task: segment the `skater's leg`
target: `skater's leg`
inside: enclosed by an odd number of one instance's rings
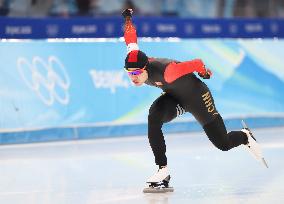
[[[225,125],[221,116],[218,114],[215,119],[211,122],[203,126],[203,128],[205,131],[210,141],[219,149],[223,151],[227,151],[233,148],[242,144],[246,144],[248,143],[248,139],[246,135],[243,131],[232,131],[228,133],[227,132]]]
[[[167,164],[166,150],[166,146],[164,138],[162,131],[162,126],[163,124],[172,120],[177,116],[177,108],[181,108],[178,105],[177,101],[176,101],[170,96],[166,94],[164,94],[154,101],[149,111],[148,120],[148,136],[149,142],[155,157],[155,163],[160,166],[166,166]]]

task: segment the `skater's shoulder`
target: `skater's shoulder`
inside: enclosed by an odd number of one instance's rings
[[[167,58],[153,57],[149,57],[149,64],[168,64],[172,62],[176,62],[176,63],[179,61],[172,59]]]
[[[149,62],[147,66],[147,68],[153,71],[158,70],[164,70],[168,65],[169,64],[173,62],[177,62],[176,61],[171,59],[165,58],[149,58]]]

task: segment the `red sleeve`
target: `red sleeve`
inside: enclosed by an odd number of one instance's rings
[[[164,74],[164,78],[167,83],[171,83],[181,77],[187,74],[195,72],[195,71],[201,74],[204,74],[206,71],[204,64],[201,59],[195,59],[195,60],[178,63],[173,62],[168,65],[165,70]]]
[[[129,45],[131,43],[136,43],[137,45],[137,38],[136,29],[134,25],[132,23],[131,19],[129,19],[125,21],[124,37],[126,44],[127,45]]]

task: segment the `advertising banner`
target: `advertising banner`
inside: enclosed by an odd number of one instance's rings
[[[133,19],[138,31],[139,37],[169,37],[192,38],[284,38],[284,20],[282,19],[224,19],[197,19],[170,17],[134,17]],[[123,36],[123,26],[124,20],[120,17],[96,17],[67,18],[14,18],[0,17],[0,38],[9,39],[35,39],[58,38],[115,38]]]

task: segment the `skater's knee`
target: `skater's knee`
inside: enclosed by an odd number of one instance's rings
[[[214,145],[217,148],[222,151],[227,151],[231,149],[231,143],[228,137],[227,132],[221,117],[220,117],[208,124],[203,127],[209,139]]]
[[[223,151],[227,151],[231,149],[229,145],[221,144],[223,145],[215,145],[219,150]]]
[[[231,149],[231,146],[228,140],[222,140],[219,138],[220,139],[212,140],[211,141],[214,145],[215,147],[222,151],[227,151]]]

